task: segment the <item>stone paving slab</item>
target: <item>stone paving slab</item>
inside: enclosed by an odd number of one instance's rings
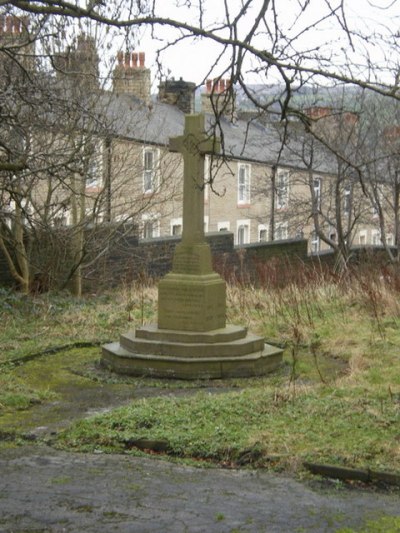
[[[218,533],[259,532],[263,533],[318,532],[334,532],[340,527],[359,527],[368,519],[375,519],[382,515],[400,515],[399,493],[387,493],[370,490],[334,489],[335,484],[305,483],[262,471],[228,470],[215,468],[203,469],[185,466],[151,458],[141,458],[124,455],[76,454],[57,451],[47,447],[31,446],[0,451],[0,533],[55,532],[191,533]]]

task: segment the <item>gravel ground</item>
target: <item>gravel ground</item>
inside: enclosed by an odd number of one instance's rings
[[[47,532],[108,532],[144,533],[151,532],[174,533],[214,533],[260,532],[264,533],[309,532],[331,532],[343,527],[361,527],[368,519],[375,519],[383,515],[400,515],[399,494],[369,489],[350,489],[332,482],[300,482],[290,478],[261,471],[229,470],[213,468],[202,469],[175,464],[155,458],[142,458],[123,455],[77,454],[62,452],[43,446],[33,445],[0,451],[0,533]]]

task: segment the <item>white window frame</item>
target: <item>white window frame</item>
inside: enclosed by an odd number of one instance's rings
[[[346,185],[344,189],[343,196],[343,212],[346,216],[350,214],[351,206],[351,197],[352,189],[351,185]]]
[[[93,149],[93,153],[90,155],[87,168],[87,172],[85,182],[85,188],[90,189],[98,188],[103,186],[103,143],[100,139]]]
[[[314,205],[318,211],[321,207],[322,184],[322,179],[319,177],[314,177],[313,180]]]
[[[386,236],[386,245],[389,246],[394,246],[394,237],[393,233],[387,233]]]
[[[11,229],[13,225],[14,219],[15,221],[16,204],[14,200],[9,200],[9,204],[4,206],[4,210],[6,219],[5,222],[8,228]]]
[[[377,194],[377,201],[373,200],[372,211],[372,217],[375,219],[379,218],[379,205],[382,209],[383,198],[383,194],[381,190],[378,190],[376,194]]]
[[[361,246],[367,245],[368,241],[368,235],[367,230],[361,230],[360,229],[358,239],[360,247]],[[364,243],[360,241],[362,241],[362,239],[364,239]]]
[[[210,216],[206,215],[204,217],[204,233],[207,233],[209,230],[209,217]]]
[[[277,222],[275,226],[275,240],[279,241],[288,239],[288,222],[286,221],[284,222]]]
[[[55,227],[63,227],[71,225],[72,219],[72,214],[70,209],[68,208],[64,208],[59,210],[53,209],[51,214],[52,218],[52,225]]]
[[[238,205],[246,205],[250,204],[250,191],[251,169],[251,164],[238,163],[237,188],[237,201]]]
[[[145,194],[153,193],[157,190],[158,186],[158,170],[159,150],[153,147],[145,147],[143,150],[143,190]],[[150,153],[152,156],[152,164],[148,165],[149,161],[148,158]]]
[[[311,232],[310,239],[310,251],[312,255],[317,255],[320,251],[320,238],[316,230],[315,230]]]
[[[157,238],[160,237],[160,219],[159,215],[155,214],[154,215],[150,214],[143,214],[142,217],[142,238],[145,239]],[[151,223],[152,225],[152,232],[151,236],[146,236],[146,225],[148,224]]]
[[[230,231],[230,222],[228,221],[224,221],[226,222],[217,222],[217,230],[218,232],[223,231]]]
[[[259,224],[258,227],[258,231],[257,233],[259,242],[267,242],[269,237],[269,229],[268,225],[264,224]],[[261,239],[261,232],[265,232],[266,237],[265,239]]]
[[[282,210],[288,208],[289,204],[290,180],[289,170],[278,169],[276,177],[276,181],[275,185],[276,191],[276,210]]]
[[[237,220],[236,240],[236,244],[239,245],[248,244],[250,243],[250,239],[251,221],[248,219],[245,219],[241,220]],[[243,238],[239,236],[243,230]]]
[[[382,245],[381,232],[380,230],[374,229],[372,230],[371,231],[371,244],[374,246],[380,246]]]
[[[359,246],[365,246],[367,243],[368,245],[368,233],[366,229],[363,229],[358,232],[358,242]],[[364,242],[361,241],[364,240]]]
[[[182,217],[178,217],[178,218],[171,219],[170,224],[170,232],[171,236],[180,236],[182,233],[183,225],[183,221]],[[175,233],[174,235],[174,227],[180,227],[180,233]]]

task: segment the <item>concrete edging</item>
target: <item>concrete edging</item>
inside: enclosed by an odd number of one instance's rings
[[[376,471],[369,469],[355,469],[333,465],[315,464],[317,463],[304,462],[303,466],[313,474],[320,475],[331,478],[342,480],[354,480],[368,483],[375,482],[379,482],[394,486],[400,486],[400,474]]]

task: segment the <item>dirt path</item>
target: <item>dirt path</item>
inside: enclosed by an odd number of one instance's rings
[[[289,478],[258,471],[243,471],[214,469],[201,469],[174,464],[156,459],[102,454],[70,454],[49,448],[33,445],[0,451],[0,533],[49,532],[59,533],[63,532],[190,533],[261,532],[265,533],[308,532],[332,532],[341,527],[357,527],[382,515],[400,515],[399,495],[360,490],[334,488],[334,484],[304,484]]]

